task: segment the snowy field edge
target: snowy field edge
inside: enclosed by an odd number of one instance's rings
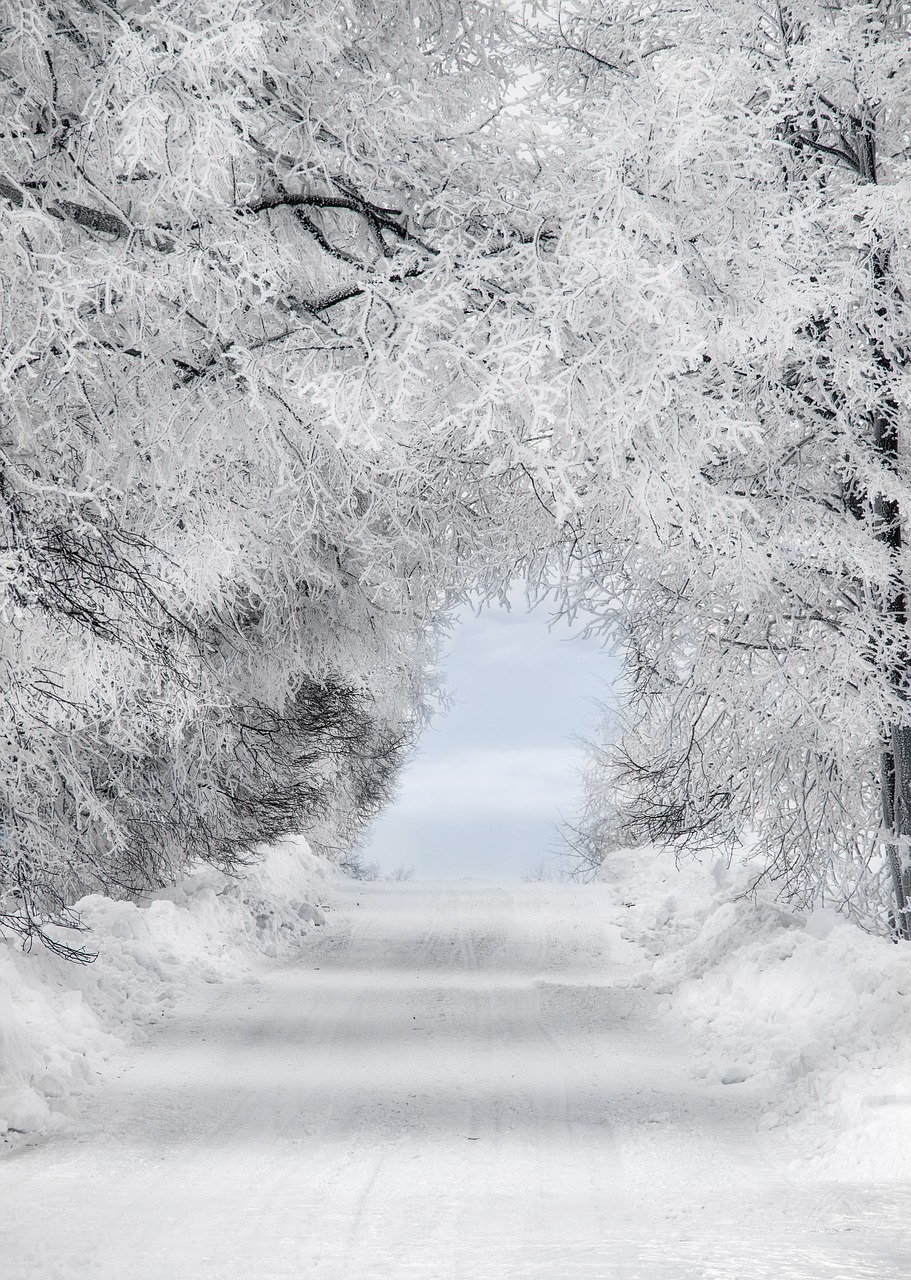
[[[791,1175],[859,1182],[911,1178],[911,1087],[907,1065],[911,1057],[911,976],[908,947],[866,933],[831,910],[791,911],[767,896],[748,894],[757,872],[746,855],[729,867],[724,859],[676,859],[669,850],[648,846],[609,853],[599,879],[611,889],[624,937],[639,946],[643,963],[635,981],[663,997],[659,1010],[686,1030],[694,1050],[694,1072],[708,1086],[736,1089],[755,1101],[760,1125],[788,1163]]]
[[[185,997],[204,984],[250,981],[258,959],[287,956],[303,934],[324,922],[323,908],[331,904],[340,873],[325,859],[314,854],[303,839],[294,836],[261,850],[259,859],[242,878],[232,878],[205,866],[189,872],[172,888],[149,894],[136,904],[91,894],[74,906],[87,930],[83,945],[98,954],[94,962],[85,966],[61,959],[40,946],[25,954],[13,940],[0,941],[0,1147],[12,1145],[24,1134],[46,1134],[64,1129],[76,1098],[99,1083],[126,1044],[140,1039]]]

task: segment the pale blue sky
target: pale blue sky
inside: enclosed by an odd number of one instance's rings
[[[413,865],[419,877],[518,877],[554,854],[560,817],[572,818],[578,794],[576,767],[582,754],[574,738],[592,732],[599,717],[596,701],[609,702],[619,663],[594,641],[578,638],[564,623],[548,629],[548,614],[542,608],[530,613],[521,605],[510,610],[489,607],[476,617],[467,612],[448,643],[445,670],[454,705],[426,734],[416,759],[403,778],[398,799],[378,823],[364,857],[389,871],[399,864]]]

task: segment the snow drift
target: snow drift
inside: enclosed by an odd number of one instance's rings
[[[729,868],[723,859],[700,862],[688,857],[676,865],[673,853],[652,845],[609,853],[599,878],[613,889],[624,936],[638,945],[649,959],[635,980],[665,997],[660,1011],[685,1025],[696,1046],[698,1073],[706,1083],[740,1088],[757,1102],[759,1124],[791,1155],[793,1174],[812,1168],[814,1176],[863,1180],[911,1178],[911,1092],[907,1064],[911,1055],[911,951],[863,931],[830,909],[797,912],[783,908],[761,889],[750,893],[759,871],[748,855]]]
[[[143,1035],[143,1029],[159,1022],[178,1001],[202,984],[249,979],[256,957],[279,957],[289,953],[303,933],[324,921],[323,907],[330,899],[338,871],[312,853],[304,841],[295,837],[272,845],[242,879],[234,879],[205,866],[183,877],[174,888],[151,894],[136,904],[91,894],[74,907],[87,927],[86,946],[98,953],[94,964],[74,965],[39,947],[26,955],[11,941],[0,943],[0,1135],[21,1132],[51,1132],[64,1126],[74,1098],[99,1081],[125,1044]]]

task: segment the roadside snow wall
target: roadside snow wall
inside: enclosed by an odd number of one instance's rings
[[[14,941],[0,941],[0,1144],[13,1133],[47,1133],[64,1127],[75,1097],[92,1087],[127,1043],[143,1036],[143,1028],[160,1022],[181,996],[191,993],[200,984],[242,980],[251,974],[256,958],[288,955],[304,933],[323,922],[323,906],[331,901],[339,873],[325,860],[314,855],[302,839],[287,839],[262,851],[261,860],[240,880],[204,867],[183,877],[174,888],[150,895],[137,904],[91,895],[74,906],[89,931],[80,941],[98,957],[91,965],[80,965],[60,959],[39,945],[25,955]]]
[[[756,1101],[759,1123],[790,1157],[793,1174],[812,1169],[814,1177],[863,1181],[911,1178],[911,947],[867,934],[832,911],[790,912],[760,890],[756,896],[746,893],[760,871],[746,856],[739,862],[681,860],[678,867],[669,851],[651,846],[609,853],[599,878],[613,889],[623,935],[643,949],[647,960],[638,976],[640,985],[666,997],[661,1010],[683,1023],[697,1048],[698,1072],[706,1083],[736,1088]]]

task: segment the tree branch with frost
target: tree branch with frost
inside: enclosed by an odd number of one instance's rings
[[[339,195],[311,192],[307,193],[283,193],[262,198],[244,205],[235,206],[234,212],[254,215],[280,208],[300,209],[306,208],[349,211],[363,217],[377,233],[388,232],[404,242],[418,245],[425,253],[434,254],[438,252],[412,233],[399,221],[402,211],[380,206],[355,193]]]
[[[70,220],[84,229],[120,238],[128,237],[133,229],[121,216],[71,200],[58,198],[52,203],[45,203],[40,200],[42,185],[35,183],[26,183],[19,185],[0,173],[0,196],[7,200],[14,208],[34,207],[58,220]]]

